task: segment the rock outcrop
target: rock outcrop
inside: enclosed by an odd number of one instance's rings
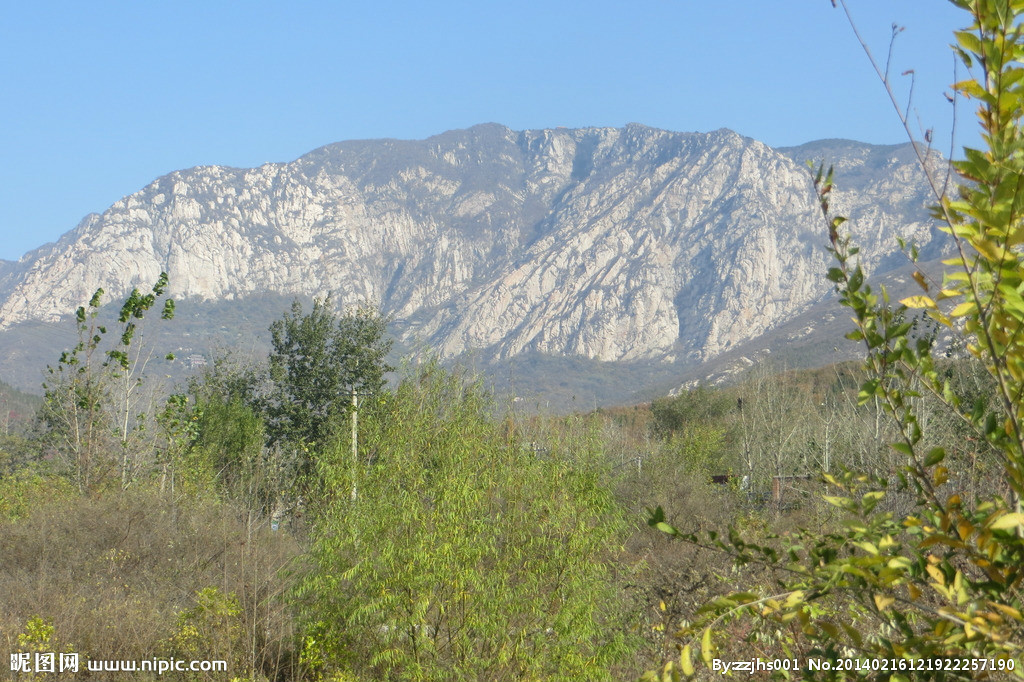
[[[174,297],[225,300],[266,292],[313,295],[330,292],[342,303],[373,302],[401,323],[402,333],[450,356],[472,349],[500,359],[529,351],[610,360],[704,360],[767,332],[829,294],[825,233],[804,158],[823,158],[837,165],[837,207],[857,219],[863,258],[873,268],[893,265],[897,236],[917,240],[927,252],[942,248],[927,219],[928,191],[909,146],[881,147],[831,140],[780,151],[727,130],[704,133],[674,133],[632,124],[625,127],[513,131],[491,123],[419,141],[378,140],[330,144],[292,162],[245,169],[212,166],[174,172],[83,221],[63,238],[0,268],[0,329],[30,319],[56,319],[81,305],[101,286],[115,298],[168,272]]]

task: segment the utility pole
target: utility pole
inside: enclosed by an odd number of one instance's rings
[[[352,479],[351,498],[354,502],[357,498],[357,484],[356,477],[358,470],[358,396],[355,384],[353,384],[351,397],[352,401],[352,433],[351,437],[352,449],[352,464],[351,475]]]

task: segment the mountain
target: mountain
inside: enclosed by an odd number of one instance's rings
[[[538,356],[625,362],[693,364],[709,361],[790,321],[830,294],[825,232],[805,160],[824,160],[836,166],[835,209],[854,218],[865,264],[880,273],[905,261],[896,248],[896,236],[919,242],[924,257],[937,257],[944,247],[926,217],[930,196],[912,147],[829,140],[778,150],[728,130],[682,134],[631,124],[626,127],[513,131],[494,123],[416,141],[382,140],[344,142],[325,146],[290,162],[245,169],[211,166],[173,172],[85,220],[55,243],[38,248],[16,263],[0,262],[0,328],[5,335],[55,321],[82,305],[99,286],[114,300],[168,272],[173,296],[183,302],[243,302],[269,295],[310,296],[331,292],[342,305],[372,301],[395,320],[395,329],[405,345],[427,345],[447,357],[469,353],[489,361]]]

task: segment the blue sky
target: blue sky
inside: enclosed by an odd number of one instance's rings
[[[290,161],[317,147],[340,140],[384,137],[419,138],[484,122],[499,122],[514,129],[622,125],[631,121],[677,131],[706,131],[726,127],[778,147],[833,136],[884,144],[906,141],[899,122],[843,15],[826,0],[796,0],[711,2],[704,0],[421,2],[394,1],[196,2],[11,2],[5,4],[0,32],[0,259],[14,259],[73,228],[88,212],[98,212],[167,172],[206,163],[246,167],[270,161]],[[878,57],[884,59],[893,22],[906,27],[896,45],[893,71],[902,98],[910,79],[897,75],[912,67],[916,75],[914,104],[925,127],[934,127],[939,146],[948,150],[952,108],[942,94],[953,80],[952,33],[967,18],[947,3],[935,0],[848,0],[856,21]],[[976,140],[970,106],[960,106],[959,142]]]

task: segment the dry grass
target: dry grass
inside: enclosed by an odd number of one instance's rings
[[[261,677],[286,679],[294,677],[295,637],[285,598],[290,585],[289,570],[302,550],[296,541],[284,533],[247,527],[234,508],[211,502],[173,503],[152,490],[142,489],[93,497],[70,497],[34,507],[27,517],[0,523],[0,661],[9,661],[9,652],[17,649],[17,636],[30,618],[40,617],[55,626],[53,650],[71,650],[94,659],[140,660],[166,656],[229,657],[231,668],[227,677]],[[229,624],[239,633],[235,650],[227,652],[183,651],[181,645],[182,612],[196,608],[198,591],[212,587],[237,599],[238,611]]]

